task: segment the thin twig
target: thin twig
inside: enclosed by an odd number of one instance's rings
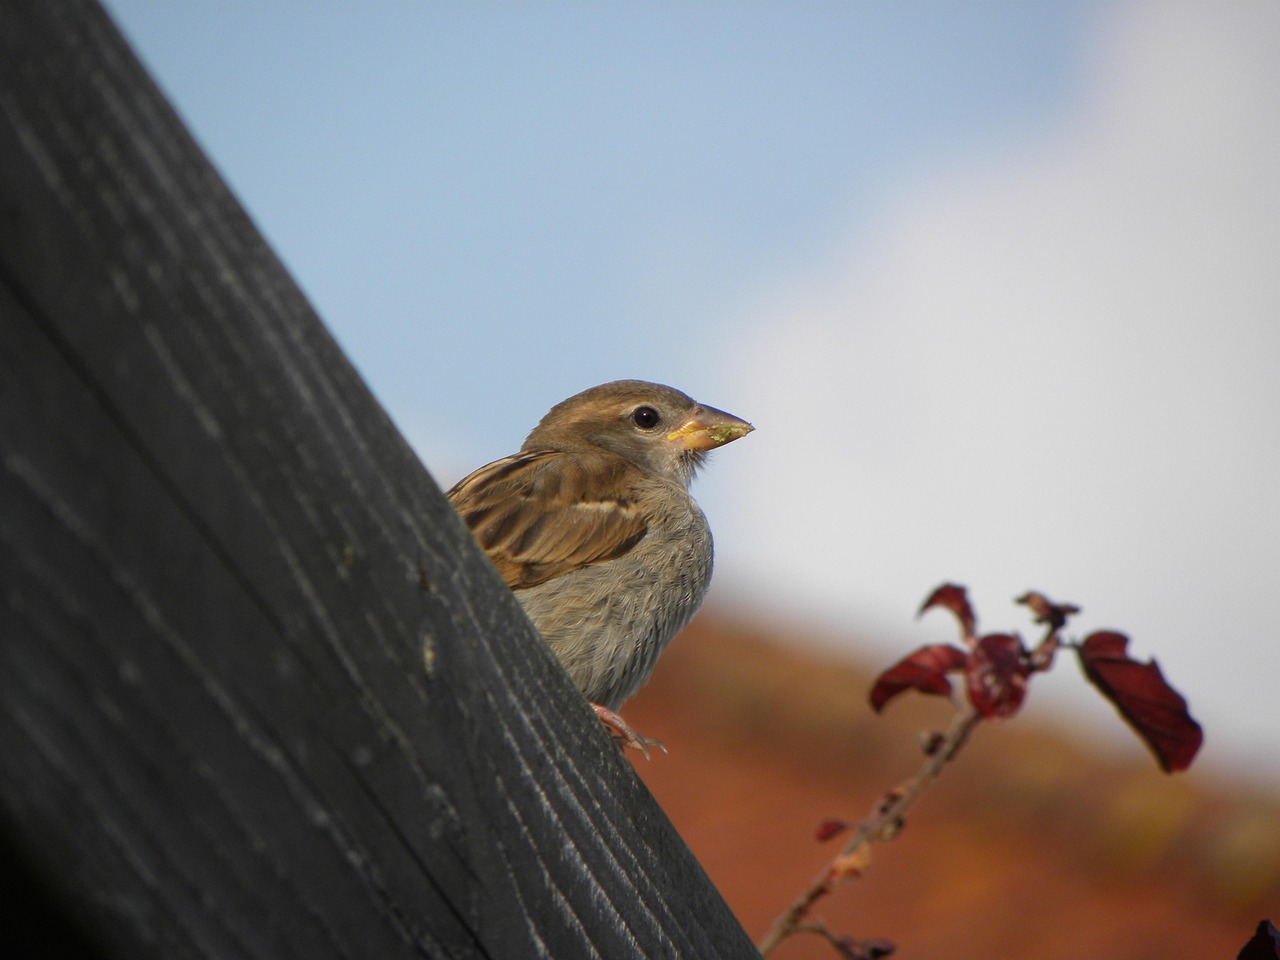
[[[872,841],[892,839],[897,833],[905,815],[928,786],[963,747],[982,717],[970,707],[957,713],[940,744],[930,752],[920,769],[912,778],[884,797],[873,815],[859,824],[853,835],[841,851],[783,915],[779,917],[758,945],[761,955],[766,958],[784,939],[796,933],[815,903],[833,890],[841,879],[853,875],[841,867],[841,863],[847,863]]]

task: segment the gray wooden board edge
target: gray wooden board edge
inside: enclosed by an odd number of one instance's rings
[[[53,955],[71,941],[117,957],[755,957],[755,950],[682,841],[551,658],[439,492],[101,10],[90,2],[24,0],[0,5],[0,803],[5,882],[37,890],[22,936],[38,936],[53,916],[76,927],[82,941],[53,930],[31,955]],[[422,357],[423,377],[448,357]]]

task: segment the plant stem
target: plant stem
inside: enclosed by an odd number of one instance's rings
[[[891,839],[897,832],[904,816],[924,791],[963,747],[982,717],[970,707],[956,714],[941,743],[929,753],[919,771],[897,789],[885,795],[872,816],[861,822],[838,856],[834,858],[784,914],[779,917],[758,945],[761,955],[766,958],[782,941],[796,932],[816,901],[832,891],[843,875],[835,864],[873,841]]]

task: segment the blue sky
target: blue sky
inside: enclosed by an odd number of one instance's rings
[[[716,602],[822,624],[837,636],[872,629],[888,639],[871,657],[884,662],[913,644],[951,637],[948,624],[910,621],[917,601],[944,578],[969,582],[991,629],[1027,626],[1007,601],[1030,586],[1085,606],[1081,627],[1127,629],[1140,656],[1156,655],[1208,729],[1207,761],[1280,778],[1273,601],[1280,570],[1280,226],[1280,15],[1273,4],[540,4],[174,4],[112,0],[106,5],[441,485],[514,448],[549,405],[583,387],[624,376],[665,381],[757,423],[757,433],[721,453],[695,488],[718,536]],[[1047,700],[1120,743],[1119,722],[1055,673]]]
[[[461,394],[491,417],[519,411],[513,428],[553,397],[625,373],[697,385],[704,378],[694,358],[735,334],[732,308],[763,277],[807,263],[875,204],[885,172],[964,142],[1037,122],[1064,93],[1078,18],[1052,4],[994,6],[963,16],[944,2],[903,13],[894,6],[813,5],[796,14],[764,5],[586,4],[167,4],[112,2],[113,11],[213,158],[393,414],[407,425],[420,409],[454,407]],[[476,370],[505,387],[499,394],[476,396]],[[445,419],[435,440],[464,443],[464,431]]]

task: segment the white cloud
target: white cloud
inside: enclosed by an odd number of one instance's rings
[[[1275,597],[1280,580],[1280,107],[1280,7],[1149,4],[1107,14],[1081,72],[1083,86],[1070,116],[1029,142],[979,145],[969,156],[905,176],[871,238],[831,259],[832,266],[777,293],[747,336],[741,406],[762,430],[735,453],[734,473],[751,479],[727,485],[741,500],[718,508],[722,566],[729,577],[783,579],[791,599],[905,628],[914,605],[938,580],[968,581],[991,628],[1022,625],[1007,599],[1030,586],[1085,606],[1084,628],[1110,626],[1130,631],[1138,653],[1157,656],[1206,724],[1209,746],[1240,759],[1248,748],[1280,756]]]

